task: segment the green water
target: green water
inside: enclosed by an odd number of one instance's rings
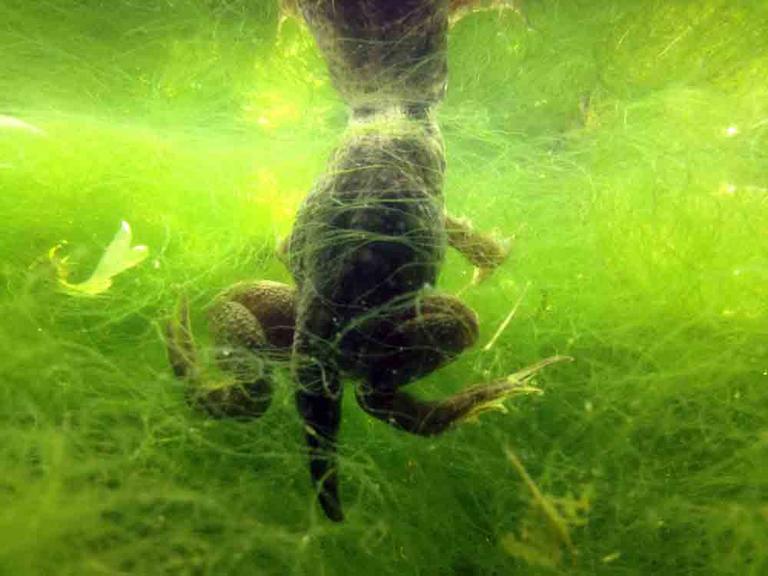
[[[450,89],[438,114],[448,146],[447,203],[452,213],[469,216],[478,228],[516,237],[511,259],[481,286],[469,286],[473,270],[454,253],[446,261],[440,288],[460,295],[481,317],[481,343],[455,363],[413,387],[431,397],[503,376],[553,353],[572,355],[576,362],[550,368],[536,381],[545,394],[510,401],[508,414],[491,413],[438,439],[411,438],[369,418],[347,397],[340,440],[342,493],[348,518],[341,526],[326,522],[313,503],[289,378],[282,374],[272,409],[256,424],[206,420],[190,410],[168,368],[157,326],[182,292],[189,297],[200,347],[210,351],[203,309],[221,288],[242,279],[289,280],[273,250],[344,128],[347,117],[308,34],[292,19],[277,31],[277,9],[271,1],[0,0],[0,427],[0,574],[507,575],[768,575],[768,115],[768,5],[763,1],[527,1],[523,13],[470,15],[450,31]],[[95,298],[62,292],[47,252],[65,240],[72,283],[87,279],[123,219],[132,225],[135,243],[148,245],[149,257]],[[490,350],[483,350],[527,286],[521,307]]]

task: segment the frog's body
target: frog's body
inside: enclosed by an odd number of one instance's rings
[[[289,266],[299,289],[299,335],[303,336],[305,328],[323,339],[324,345],[331,344],[330,351],[339,367],[362,375],[368,368],[364,350],[372,344],[363,342],[359,334],[362,325],[367,329],[374,318],[395,314],[412,303],[436,283],[447,243],[443,211],[442,188],[443,156],[438,134],[428,119],[408,120],[400,118],[398,126],[389,125],[385,133],[357,127],[362,133],[347,139],[337,152],[328,172],[308,197],[300,210],[289,245]]]
[[[315,480],[324,484],[320,499],[329,517],[340,518],[334,469],[327,458],[339,423],[340,397],[339,373],[343,370],[363,380],[374,389],[402,384],[391,373],[405,376],[393,343],[388,343],[386,331],[397,327],[396,317],[407,317],[427,287],[435,285],[447,243],[443,214],[442,189],[443,154],[435,129],[427,118],[408,120],[401,118],[404,127],[388,127],[384,133],[373,131],[349,138],[336,154],[329,171],[306,200],[299,213],[289,245],[289,264],[298,288],[297,334],[294,343],[299,411],[311,428],[306,437],[313,452],[312,471]],[[470,344],[477,332],[471,328],[465,331]]]
[[[442,98],[446,79],[445,53],[449,0],[299,0],[298,4],[329,65],[335,84],[352,109],[350,128],[326,170],[300,208],[287,248],[287,262],[297,288],[269,282],[244,283],[228,290],[218,300],[210,314],[215,335],[222,348],[221,365],[234,373],[239,386],[196,394],[194,403],[214,414],[257,417],[268,407],[271,387],[268,359],[291,359],[297,387],[297,407],[305,423],[311,473],[324,511],[332,520],[341,520],[334,444],[340,421],[342,375],[358,381],[357,400],[366,412],[404,431],[430,436],[510,395],[521,382],[505,380],[475,387],[441,401],[420,401],[400,388],[450,361],[478,338],[477,316],[456,298],[434,292],[447,245],[460,249],[478,268],[493,269],[506,258],[507,247],[445,214],[442,193],[445,160],[440,132],[431,115],[431,107]],[[194,350],[184,313],[180,322],[169,326],[169,351],[177,375],[190,377]]]

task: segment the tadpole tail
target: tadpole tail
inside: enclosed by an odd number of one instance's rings
[[[297,406],[305,424],[305,438],[308,449],[310,475],[319,503],[327,517],[334,522],[342,522],[343,514],[339,495],[338,466],[336,439],[340,419],[341,405],[341,391],[336,378],[335,393],[326,390],[318,394],[303,387],[308,381],[300,376],[300,387],[296,394]]]
[[[297,385],[296,398],[297,409],[304,422],[311,480],[316,490],[318,501],[325,514],[331,521],[340,522],[344,519],[339,495],[338,466],[336,438],[340,423],[342,391],[338,370],[331,359],[332,355],[327,349],[327,345],[303,332],[298,336],[295,349],[294,368]]]
[[[297,393],[297,406],[305,425],[305,438],[308,450],[310,476],[317,495],[318,501],[326,516],[334,522],[340,522],[344,519],[339,495],[338,466],[336,438],[340,418],[341,398],[340,390],[336,395],[319,395],[300,389]]]
[[[306,439],[309,450],[309,462],[311,479],[316,490],[318,502],[327,518],[334,522],[342,522],[344,518],[339,494],[338,469],[335,440],[320,437],[314,430],[306,432]]]

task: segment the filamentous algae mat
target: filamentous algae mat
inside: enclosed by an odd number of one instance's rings
[[[457,297],[477,314],[478,341],[451,363],[408,387],[419,398],[437,399],[508,376],[547,357],[572,357],[537,373],[524,393],[438,437],[422,438],[396,430],[359,409],[352,385],[346,387],[337,442],[343,523],[326,520],[309,479],[303,424],[296,410],[290,369],[276,365],[270,409],[255,421],[204,417],[188,400],[188,384],[175,377],[167,359],[163,327],[186,299],[201,370],[209,382],[227,382],[206,311],[225,287],[245,281],[293,282],[276,249],[290,233],[300,205],[343,139],[350,113],[306,24],[270,0],[82,1],[0,1],[0,574],[423,575],[763,575],[768,573],[768,77],[768,6],[762,1],[526,1],[474,12],[466,1],[447,32],[448,90],[433,112],[445,142],[445,209],[510,246],[507,260],[480,282],[467,259],[448,251],[436,286],[442,293]]]

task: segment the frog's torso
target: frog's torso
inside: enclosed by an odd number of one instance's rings
[[[290,268],[299,289],[299,309],[311,299],[318,299],[337,331],[354,318],[435,283],[446,245],[442,192],[444,156],[441,134],[429,111],[443,97],[447,74],[446,53],[448,0],[298,0],[299,7],[327,63],[334,84],[352,111],[347,135],[334,154],[327,171],[304,202],[297,217],[289,249]]]
[[[327,172],[307,197],[299,211],[289,246],[289,264],[298,288],[300,310],[315,299],[323,303],[322,325],[312,330],[319,334],[337,336],[362,315],[370,315],[381,309],[411,299],[426,286],[435,285],[445,251],[446,237],[443,214],[442,182],[444,165],[443,148],[438,129],[426,115],[414,118],[393,109],[385,117],[367,118],[353,123],[347,137],[334,154]],[[346,356],[352,351],[340,349]]]

